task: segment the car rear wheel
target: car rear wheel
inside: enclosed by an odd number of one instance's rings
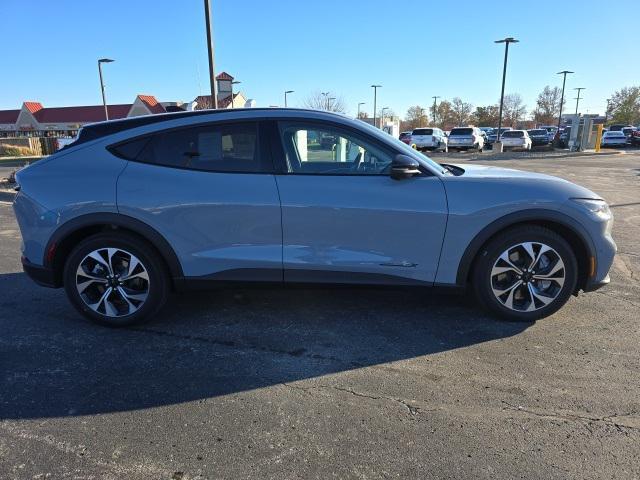
[[[130,234],[106,233],[94,235],[80,242],[66,260],[64,272],[64,287],[70,301],[81,314],[93,322],[112,327],[126,326],[150,319],[157,314],[163,305],[169,292],[169,281],[162,260],[152,247],[137,237]]]
[[[518,227],[501,234],[492,240],[479,252],[474,268],[472,281],[476,297],[482,305],[494,313],[508,320],[530,322],[553,314],[565,304],[576,287],[578,271],[576,258],[569,244],[560,236],[554,232],[542,227],[532,225]]]

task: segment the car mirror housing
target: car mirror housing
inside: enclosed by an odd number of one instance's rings
[[[390,173],[391,178],[397,180],[407,179],[420,174],[420,165],[418,161],[407,155],[399,154],[395,156],[392,162]]]

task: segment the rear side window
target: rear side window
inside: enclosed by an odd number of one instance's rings
[[[129,160],[135,160],[140,153],[149,141],[151,137],[146,137],[120,144],[116,146],[109,147],[109,149],[112,153],[121,158]]]
[[[473,128],[455,128],[451,130],[450,136],[467,135],[472,135],[473,133]]]
[[[412,134],[415,135],[433,135],[433,129],[415,129]]]
[[[208,125],[156,133],[151,137],[135,159],[142,162],[172,167],[221,172],[259,172],[270,170],[262,168],[258,145],[257,125],[252,123],[246,124]]]

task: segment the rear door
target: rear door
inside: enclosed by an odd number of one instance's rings
[[[285,172],[276,176],[282,205],[284,280],[291,282],[374,283],[393,284],[432,284],[435,277],[446,224],[447,206],[443,184],[438,176],[426,175],[404,180],[394,180],[389,177],[389,167],[395,152],[366,134],[327,122],[285,121],[274,127],[274,159],[279,160]],[[327,137],[333,138],[333,143],[320,142]]]
[[[118,208],[120,213],[139,219],[157,230],[171,244],[180,260],[185,276],[216,280],[249,280],[282,281],[282,236],[279,198],[270,155],[257,123],[250,122],[235,123],[214,123],[164,131],[114,147],[116,152],[131,159],[117,183]]]

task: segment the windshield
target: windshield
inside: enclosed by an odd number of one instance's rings
[[[413,130],[413,135],[433,135],[433,129],[429,129],[421,128],[422,129],[417,129]]]
[[[468,136],[473,134],[473,129],[471,128],[455,128],[451,130],[450,136],[461,136],[463,135]]]
[[[524,136],[524,132],[522,131],[507,131],[501,136],[504,138],[520,138]]]

